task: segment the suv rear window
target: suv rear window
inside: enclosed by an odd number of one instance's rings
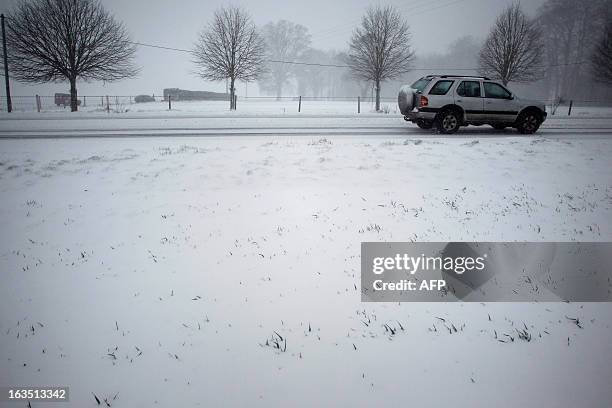
[[[480,87],[480,83],[477,81],[463,81],[457,88],[457,94],[461,96],[468,97],[481,97]]]
[[[424,92],[423,91],[427,85],[431,82],[431,78],[422,78],[418,80],[411,85],[411,88],[415,89],[420,92]]]
[[[448,91],[454,82],[453,80],[440,80],[433,86],[429,92],[430,95],[445,95]]]

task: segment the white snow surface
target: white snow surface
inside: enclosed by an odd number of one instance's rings
[[[546,122],[551,128],[531,137],[470,127],[454,138],[417,130],[400,119],[361,118],[359,126],[406,127],[406,132],[357,136],[316,135],[316,129],[296,136],[223,136],[223,128],[320,126],[326,129],[356,125],[353,119],[332,118],[290,119],[176,118],[0,121],[0,132],[84,132],[106,130],[218,127],[220,135],[193,136],[0,140],[0,274],[0,385],[69,385],[70,404],[44,403],[48,406],[97,407],[93,394],[117,407],[318,406],[593,407],[612,406],[612,309],[610,304],[544,303],[362,303],[360,297],[360,242],[367,241],[608,241],[612,240],[612,139],[607,122]],[[530,343],[517,338],[515,328],[526,327],[533,337]],[[281,335],[286,352],[269,346]],[[594,136],[577,131],[591,125]],[[506,334],[514,336],[514,341],[498,342]],[[391,335],[384,327],[385,323],[397,330]]]

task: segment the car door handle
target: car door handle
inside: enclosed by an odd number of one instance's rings
[[[461,99],[457,99],[457,100],[455,101],[459,103],[463,101]]]

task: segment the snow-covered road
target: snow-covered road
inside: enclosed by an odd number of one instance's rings
[[[114,135],[155,134],[158,138],[67,138],[0,140],[0,385],[69,385],[72,407],[97,406],[92,393],[116,407],[259,406],[326,406],[515,407],[519,406],[590,407],[612,406],[612,342],[612,308],[610,304],[410,303],[362,303],[359,295],[361,241],[612,241],[612,139],[610,119],[552,120],[534,137],[471,127],[450,138],[426,132],[395,118],[232,118],[29,120],[0,120],[2,135]],[[241,133],[245,128],[262,130],[264,134],[236,138],[223,132]],[[516,337],[516,327],[531,333],[531,342]],[[325,134],[320,129],[352,133],[353,137]],[[46,403],[49,408],[67,405]]]
[[[239,118],[226,116],[204,117],[124,117],[115,115],[107,117],[44,117],[37,120],[8,118],[0,119],[0,139],[25,138],[74,138],[97,137],[222,136],[275,136],[312,135],[329,136],[333,135],[354,136],[441,137],[434,132],[419,129],[416,125],[404,121],[396,115],[334,116],[321,116],[311,115],[283,117],[265,116]],[[537,136],[570,138],[581,137],[609,137],[612,133],[612,118],[592,117],[567,117],[553,116],[543,124]],[[479,127],[470,126],[462,129],[452,138],[471,137],[498,137],[519,136],[515,130],[495,131],[486,125]]]

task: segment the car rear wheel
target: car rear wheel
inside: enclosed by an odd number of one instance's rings
[[[460,126],[460,121],[459,114],[454,110],[444,110],[437,115],[436,122],[436,127],[440,133],[449,134],[456,133]]]
[[[539,113],[530,110],[521,114],[517,120],[517,130],[522,134],[532,134],[536,132],[539,128],[542,122],[541,116]]]
[[[429,120],[419,119],[416,122],[417,126],[422,129],[431,129],[433,126],[433,122]]]

